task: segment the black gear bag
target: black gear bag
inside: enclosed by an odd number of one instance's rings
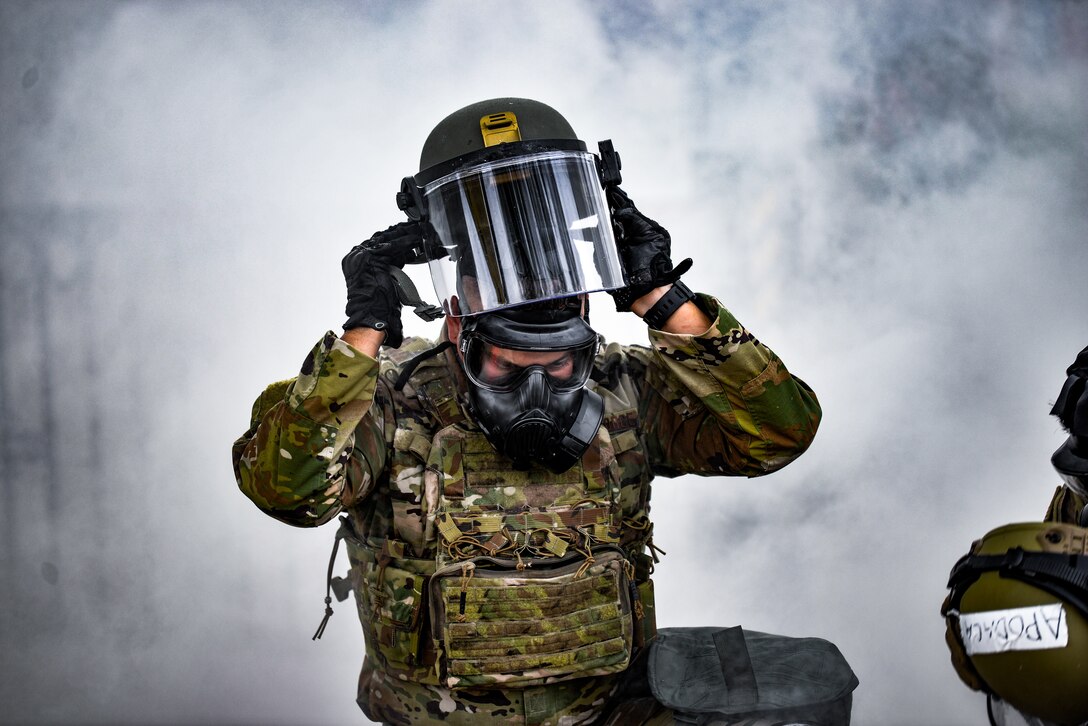
[[[821,638],[796,638],[744,630],[738,626],[730,627],[660,628],[648,651],[647,671],[650,688],[657,701],[673,711],[675,723],[706,725],[788,724],[802,726],[849,726],[852,694],[859,681],[836,646]]]

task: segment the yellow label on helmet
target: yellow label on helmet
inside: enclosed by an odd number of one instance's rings
[[[516,117],[512,112],[501,112],[483,116],[480,120],[481,131],[485,147],[489,147],[502,143],[521,141],[521,136]]]

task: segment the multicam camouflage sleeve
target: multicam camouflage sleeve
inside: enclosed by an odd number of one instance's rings
[[[740,324],[733,315],[711,296],[699,295],[701,308],[717,315],[707,332],[700,335],[673,334],[651,329],[652,359],[647,361],[647,382],[659,395],[644,395],[640,407],[640,420],[652,423],[646,431],[646,444],[657,473],[667,475],[683,474],[760,476],[779,469],[803,453],[813,439],[821,417],[821,408],[814,393],[803,381],[792,376],[778,357]]]
[[[682,474],[759,476],[777,470],[801,454],[814,437],[822,412],[813,391],[802,381],[792,376],[774,353],[756,340],[715,298],[700,296],[703,309],[717,312],[712,326],[702,335],[672,334],[650,329],[651,348],[622,346],[629,367],[642,368],[646,383],[637,394],[638,415],[653,472],[666,476]],[[393,413],[377,385],[379,362],[352,348],[330,331],[310,351],[297,378],[270,385],[254,404],[249,429],[233,444],[233,460],[240,488],[259,508],[281,521],[298,526],[316,526],[331,520],[340,510],[365,496],[386,467]]]
[[[385,465],[386,447],[380,405],[372,413],[379,363],[351,347],[330,331],[309,353],[297,378],[270,385],[254,403],[250,427],[234,444],[232,454],[239,487],[259,508],[277,519],[296,526],[317,526],[333,518],[345,505],[365,495]]]

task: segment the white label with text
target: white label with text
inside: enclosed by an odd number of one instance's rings
[[[995,653],[1014,651],[1054,649],[1067,647],[1068,641],[1068,626],[1063,605],[1056,603],[1047,605],[974,613],[960,613],[959,620],[962,638],[967,655]]]

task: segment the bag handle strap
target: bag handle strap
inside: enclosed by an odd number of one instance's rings
[[[723,677],[729,693],[730,705],[756,704],[758,700],[758,689],[751,660],[741,626],[736,626],[716,631],[713,635],[713,641],[718,654]]]

